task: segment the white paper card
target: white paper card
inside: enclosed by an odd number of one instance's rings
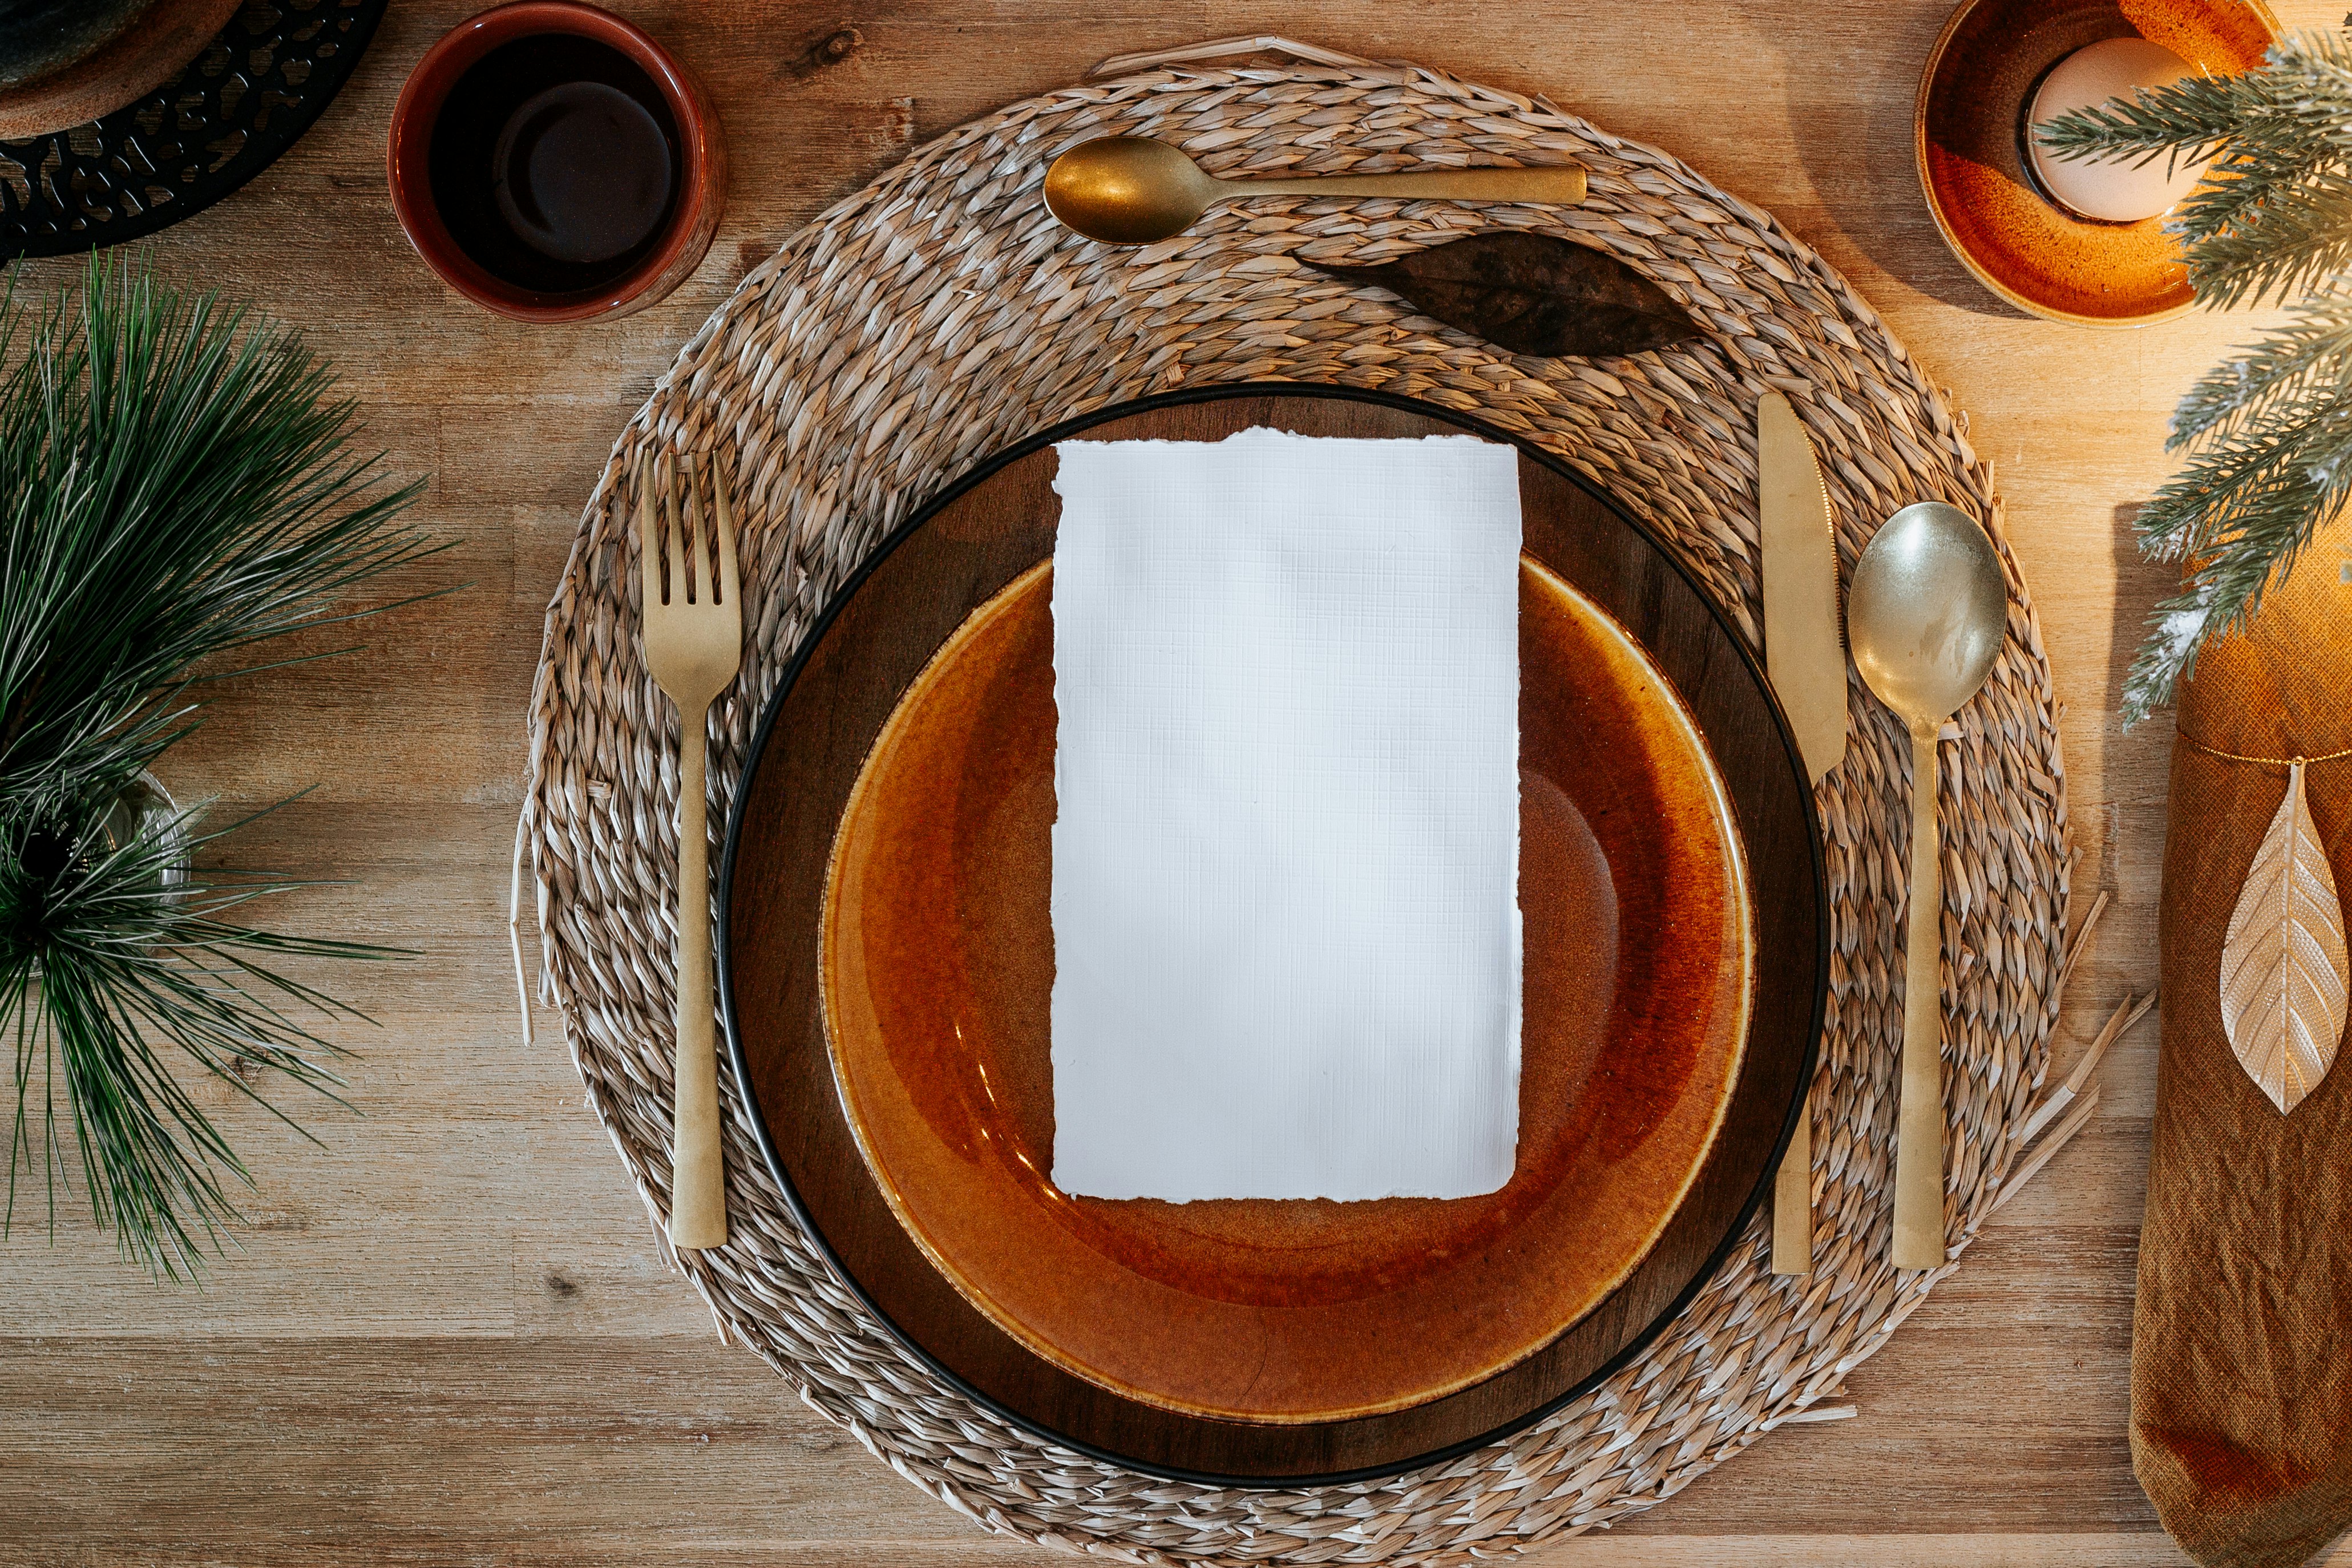
[[[1470,437],[1386,441],[1312,438],[1257,428],[1213,443],[1062,443],[1057,448],[1062,510],[1052,587],[1058,729],[1051,903],[1057,969],[1051,999],[1055,1184],[1072,1195],[1197,1199],[1476,1195],[1507,1184],[1516,1155],[1521,998],[1517,753],[1517,563],[1521,536],[1515,450]]]

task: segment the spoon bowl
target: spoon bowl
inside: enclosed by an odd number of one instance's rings
[[[1927,718],[1940,722],[1972,699],[1988,676],[2006,630],[2006,589],[1999,557],[1985,531],[1966,513],[1942,502],[1921,502],[1896,511],[1874,535],[1856,566],[1848,591],[1848,635],[1858,669],[1872,690],[1908,724]]]
[[[1049,210],[1066,226],[1103,243],[1123,245],[1147,244],[1179,234],[1200,217],[1218,194],[1218,184],[1180,149],[1160,141],[1138,137],[1105,137],[1084,142],[1055,159],[1045,180],[1045,198]]]
[[[1584,200],[1586,172],[1577,165],[1422,170],[1390,174],[1230,181],[1211,176],[1179,148],[1150,138],[1118,136],[1093,139],[1062,153],[1049,167],[1043,185],[1045,203],[1056,219],[1078,233],[1107,245],[1141,245],[1170,238],[1184,231],[1216,201],[1273,195],[1349,196],[1573,205]]]
[[[1848,643],[1864,681],[1907,726],[1914,751],[1910,891],[1906,960],[1905,1016],[1896,1138],[1895,1230],[1892,1260],[1896,1268],[1933,1269],[1947,1262],[1943,1146],[1946,1123],[1941,1083],[1942,880],[1937,816],[1939,782],[1937,740],[1944,721],[1975,697],[1988,677],[2006,633],[2008,595],[1999,554],[1982,529],[1964,512],[1938,501],[1904,507],[1882,526],[1858,562],[1848,590]]]

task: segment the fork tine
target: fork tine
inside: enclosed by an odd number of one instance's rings
[[[731,513],[730,489],[727,465],[714,460],[709,466],[715,507],[719,577],[721,599],[730,606],[740,606],[740,573],[737,541]]]
[[[683,605],[691,595],[694,582],[685,544],[688,517],[675,468],[684,461],[683,455],[673,457],[673,481],[666,489],[668,506],[669,534],[667,558],[671,586],[671,603]]]
[[[691,529],[688,552],[692,563],[697,605],[708,605],[711,602],[713,576],[709,559],[710,533],[709,510],[706,491],[707,475],[700,453],[684,450],[678,457],[683,468],[683,481],[677,488],[677,502],[681,517],[688,519]]]
[[[641,565],[642,593],[642,616],[648,616],[662,605],[657,517],[654,501],[654,479],[650,456],[641,453],[633,468]]]

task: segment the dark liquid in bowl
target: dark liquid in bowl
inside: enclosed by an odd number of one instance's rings
[[[649,113],[625,93],[598,81],[576,81],[552,86],[524,103],[509,117],[492,156],[493,190],[499,212],[512,232],[528,246],[558,261],[584,265],[609,261],[656,234],[672,198],[672,174],[668,144]]]
[[[625,278],[654,250],[675,215],[684,174],[676,119],[653,80],[628,58],[599,42],[563,35],[543,35],[506,44],[478,61],[454,85],[435,124],[429,162],[434,203],[455,241],[475,262],[507,283],[553,296],[594,291]]]

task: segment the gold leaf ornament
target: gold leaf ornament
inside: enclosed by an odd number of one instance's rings
[[[2242,1068],[2282,1112],[2291,1111],[2331,1068],[2347,1021],[2347,984],[2352,984],[2342,908],[2329,862],[2305,800],[2303,761],[2293,762],[2286,793],[2253,858],[2229,925],[2221,963],[2220,993],[2224,1030]]]

